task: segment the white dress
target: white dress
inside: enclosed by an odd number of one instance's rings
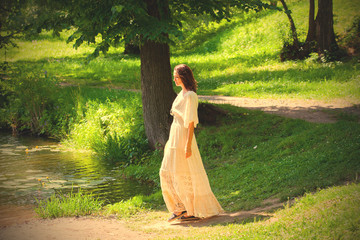
[[[212,192],[202,161],[194,134],[191,147],[192,155],[188,158],[185,157],[185,149],[189,123],[193,121],[196,128],[198,121],[198,116],[197,112],[198,104],[198,98],[196,93],[192,91],[188,91],[184,95],[182,90],[173,102],[171,113],[174,118],[171,126],[169,138],[164,149],[164,155],[160,171],[160,180],[163,197],[167,207],[170,212],[178,212],[187,211],[187,215],[204,218],[216,215],[224,211],[223,210]]]

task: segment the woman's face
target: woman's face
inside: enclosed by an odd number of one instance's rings
[[[175,70],[174,72],[174,81],[177,87],[178,86],[182,86],[183,85],[182,81],[180,77],[176,72]]]

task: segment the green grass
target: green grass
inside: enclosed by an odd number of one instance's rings
[[[192,67],[199,84],[199,94],[223,95],[258,98],[286,98],[317,99],[329,101],[335,98],[340,98],[355,103],[359,103],[360,95],[360,68],[357,59],[340,63],[319,63],[312,57],[303,61],[291,61],[281,64],[279,57],[283,42],[289,39],[289,23],[284,13],[275,11],[263,11],[259,13],[250,12],[248,13],[236,12],[231,22],[223,21],[219,23],[208,23],[201,18],[190,23],[184,23],[185,39],[177,42],[171,49],[172,54],[171,61],[172,66],[181,63],[185,63]],[[10,63],[22,69],[35,67],[44,69],[61,81],[73,84],[115,87],[127,89],[140,89],[140,57],[121,54],[123,47],[111,48],[106,56],[102,55],[97,59],[87,64],[86,56],[94,50],[94,45],[85,45],[76,50],[72,49],[72,43],[66,45],[64,40],[71,32],[65,32],[60,39],[53,38],[47,33],[42,34],[41,38],[28,41],[23,40],[19,42],[20,49],[12,49],[7,52],[6,58]],[[360,2],[348,0],[334,0],[334,26],[340,45],[347,28],[349,28],[358,12],[356,10]],[[307,31],[308,1],[292,1],[289,5],[298,31],[300,40],[304,41]]]
[[[61,192],[54,194],[47,200],[42,200],[38,201],[38,205],[35,209],[35,211],[40,217],[45,218],[53,218],[66,217],[81,216],[93,214],[97,212],[102,209],[104,202],[96,198],[89,194],[84,194],[80,188],[77,193],[74,193],[73,190],[68,194],[64,194]]]

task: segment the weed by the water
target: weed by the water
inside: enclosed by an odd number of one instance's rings
[[[54,218],[63,217],[80,216],[89,215],[97,212],[103,207],[104,202],[94,197],[90,194],[84,194],[80,188],[75,194],[73,190],[68,194],[63,194],[61,191],[52,195],[49,199],[45,200],[37,200],[38,205],[35,209],[35,211],[40,217],[45,218]]]

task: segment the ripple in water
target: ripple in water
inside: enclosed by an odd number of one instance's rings
[[[89,152],[77,152],[65,151],[61,149],[58,143],[41,138],[27,137],[14,137],[8,134],[0,133],[0,200],[2,205],[13,204],[19,205],[36,204],[36,199],[40,200],[45,199],[52,195],[56,191],[62,191],[66,193],[74,189],[75,193],[80,186],[84,192],[91,192],[94,196],[104,200],[108,203],[113,203],[118,202],[139,194],[151,194],[152,188],[147,185],[141,184],[132,180],[123,179],[118,172],[117,168],[103,162],[98,159]]]

